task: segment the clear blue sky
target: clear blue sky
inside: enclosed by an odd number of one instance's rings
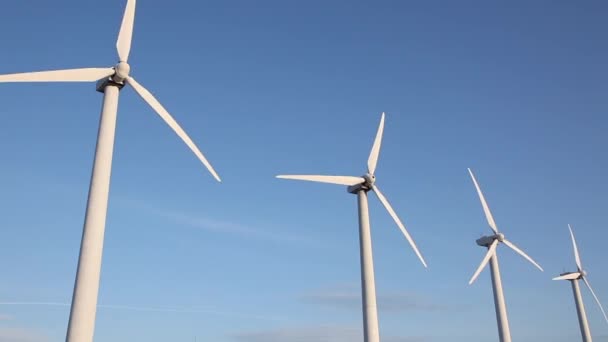
[[[382,110],[388,115],[377,174],[379,184],[407,226],[430,265],[425,270],[375,197],[370,202],[382,341],[487,341],[497,339],[489,270],[485,270],[473,286],[466,284],[485,253],[474,240],[489,231],[466,167],[473,168],[502,231],[544,267],[543,273],[503,246],[499,252],[513,338],[519,341],[571,341],[580,338],[569,284],[550,281],[562,271],[575,269],[567,226],[572,223],[590,279],[601,300],[608,306],[608,278],[606,262],[608,175],[608,67],[608,4],[604,1],[520,1],[507,4],[482,1],[447,1],[370,3],[346,1],[209,1],[139,1],[131,57],[132,74],[155,94],[194,139],[225,181],[217,184],[191,153],[130,88],[121,93],[95,341],[201,341],[240,342],[361,341],[356,197],[337,186],[276,180],[278,173],[362,174]],[[101,101],[92,84],[0,84],[1,117],[0,138],[0,271],[0,341],[63,341],[71,299]],[[6,2],[0,12],[0,73],[81,67],[107,67],[116,63],[115,42],[124,6],[124,0],[98,2],[30,0]],[[583,292],[595,340],[608,339],[608,328],[587,290]],[[54,303],[10,306],[6,303]]]

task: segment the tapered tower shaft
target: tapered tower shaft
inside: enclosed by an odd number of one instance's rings
[[[503,290],[497,255],[497,253],[494,253],[490,260],[490,264],[494,298],[496,315],[499,337],[499,342],[511,342],[511,338],[509,324],[507,316],[507,313]]]
[[[380,342],[376,298],[375,282],[373,260],[371,234],[369,220],[369,214],[367,196],[366,190],[361,189],[357,192],[358,198],[359,220],[360,252],[361,275],[364,333],[364,342]]]
[[[581,295],[579,286],[578,279],[573,279],[571,281],[577,312],[582,339],[583,342],[592,342],[592,339],[587,319],[583,300]]]
[[[66,338],[66,342],[93,342],[94,331],[102,260],[102,255],[110,182],[119,93],[119,86],[110,82],[104,88],[104,96],[93,168],[90,185],[78,263],[71,308]]]

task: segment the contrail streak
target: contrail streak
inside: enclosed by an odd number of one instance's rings
[[[100,309],[109,309],[133,311],[154,312],[192,313],[217,315],[222,316],[232,316],[248,318],[253,318],[262,320],[283,321],[286,319],[277,317],[256,315],[244,314],[217,310],[212,308],[185,308],[163,307],[142,307],[125,305],[103,304],[96,306]],[[71,304],[59,302],[0,302],[0,306],[47,306],[70,307]]]

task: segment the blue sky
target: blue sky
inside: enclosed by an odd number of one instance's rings
[[[501,230],[545,268],[542,273],[510,250],[498,248],[513,338],[519,341],[570,341],[580,336],[569,284],[550,281],[553,276],[575,267],[566,224],[572,223],[593,288],[608,306],[605,242],[608,238],[605,225],[608,202],[607,112],[608,6],[604,1],[549,1],[490,3],[481,1],[441,2],[264,1],[202,2],[179,0],[138,2],[131,60],[132,74],[160,100],[188,132],[224,179],[217,184],[191,153],[130,88],[121,92],[95,341],[203,341],[236,342],[361,341],[356,197],[337,186],[276,180],[279,173],[363,174],[381,111],[386,111],[386,127],[377,173],[378,183],[412,234],[430,267],[425,270],[378,201],[370,197],[370,207],[382,341],[485,341],[497,339],[489,270],[470,287],[467,282],[485,253],[473,241],[489,231],[466,167],[473,168]],[[1,84],[0,238],[0,341],[63,341],[74,279],[101,101],[92,84]],[[32,1],[9,1],[0,12],[0,73],[83,67],[108,67],[116,62],[115,42],[125,2]],[[583,293],[595,340],[608,339],[608,328],[586,288]]]

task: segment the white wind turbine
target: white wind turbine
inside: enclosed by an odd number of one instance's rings
[[[320,182],[348,186],[347,192],[358,195],[360,251],[363,317],[364,323],[364,342],[379,342],[379,334],[376,299],[371,236],[369,218],[367,192],[371,190],[375,193],[412,247],[424,266],[427,267],[426,263],[410,235],[388,201],[375,184],[376,178],[374,174],[378,160],[383,132],[385,114],[382,113],[380,124],[368,160],[368,172],[361,177],[345,176],[303,175],[280,175],[276,178]]]
[[[210,164],[190,138],[162,105],[155,99],[153,95],[129,75],[130,69],[128,58],[130,52],[133,29],[136,0],[128,0],[116,44],[119,60],[118,64],[109,68],[87,68],[23,73],[4,75],[0,75],[0,82],[97,82],[97,90],[104,94],[94,162],[89,191],[79,258],[66,339],[69,342],[89,342],[93,340],[101,265],[104,234],[109,190],[119,91],[126,84],[130,85],[142,99],[152,107],[156,112],[186,144],[217,180],[221,180]]]
[[[489,236],[482,237],[476,241],[479,246],[487,247],[488,251],[474,274],[468,284],[472,284],[486,265],[490,262],[494,298],[499,337],[500,342],[510,342],[511,338],[506,308],[502,286],[496,249],[499,243],[503,243],[525,258],[542,271],[544,270],[530,257],[512,243],[505,238],[504,234],[499,232],[483,194],[470,168],[468,169],[477,191],[489,225],[494,234]]]
[[[555,280],[567,280],[571,281],[575,301],[582,338],[584,342],[591,342],[592,339],[580,290],[578,282],[581,278],[582,279],[590,291],[598,305],[607,323],[608,323],[608,317],[605,311],[587,279],[587,273],[583,268],[574,235],[570,225],[568,224],[573,247],[577,270],[576,272],[570,272],[559,274],[561,275],[552,279]]]

